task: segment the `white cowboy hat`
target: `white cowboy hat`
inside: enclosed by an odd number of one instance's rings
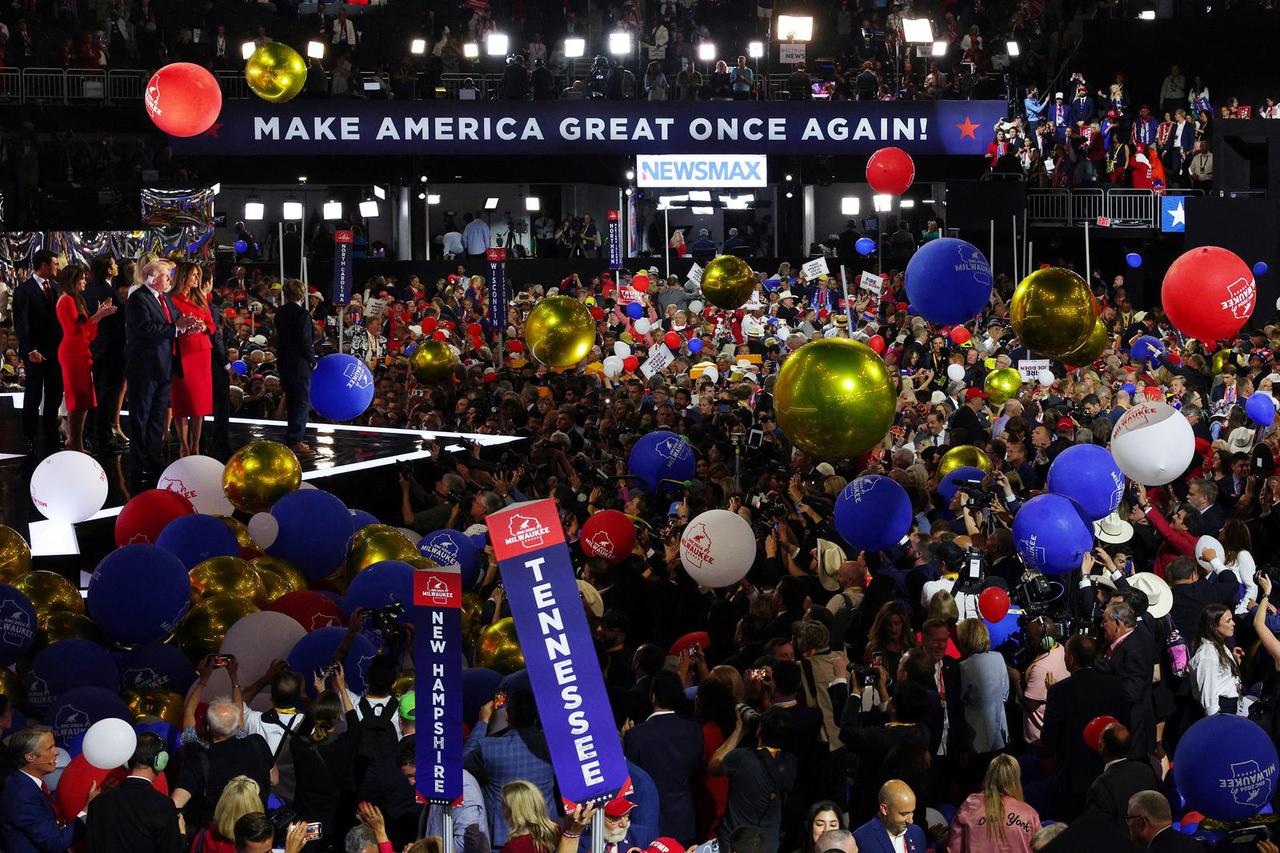
[[[1201,535],[1195,544],[1194,551],[1194,555],[1200,566],[1210,573],[1214,571],[1210,562],[1203,558],[1204,550],[1209,549],[1214,550],[1217,559],[1223,559],[1225,551],[1224,547],[1219,540],[1210,535]]]
[[[1142,591],[1147,595],[1148,601],[1147,611],[1153,619],[1161,619],[1171,611],[1172,605],[1172,594],[1168,583],[1153,573],[1147,572],[1141,572],[1130,577],[1129,582],[1131,586]]]
[[[1253,428],[1243,426],[1233,429],[1229,435],[1227,442],[1227,450],[1232,453],[1241,452],[1248,453],[1251,449],[1254,443],[1255,432]]]
[[[836,576],[841,565],[846,561],[847,557],[839,545],[826,539],[818,538],[817,543],[818,567],[819,581],[824,590],[835,593],[840,587]]]
[[[1121,518],[1117,512],[1113,512],[1100,520],[1093,523],[1095,538],[1106,544],[1122,544],[1127,542],[1132,538],[1133,528],[1131,524]]]

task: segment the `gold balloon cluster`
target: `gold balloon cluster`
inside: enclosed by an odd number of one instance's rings
[[[882,440],[893,421],[896,407],[896,394],[889,371],[879,356],[865,344],[845,338],[827,338],[804,345],[785,360],[775,380],[775,406],[778,426],[794,445],[815,458],[827,460],[857,456],[869,450]]]
[[[233,454],[224,468],[222,484],[226,498],[240,511],[250,514],[265,511],[282,496],[299,488],[301,484],[301,465],[292,450],[277,441],[258,440],[245,445]]]
[[[46,617],[41,630],[44,643],[51,644],[67,639],[82,639],[91,641],[107,647],[111,644],[104,631],[86,615],[64,610],[50,612]]]
[[[0,668],[0,696],[5,696],[9,701],[11,707],[25,705],[26,699],[26,691],[18,674],[12,670],[5,668]]]
[[[1001,405],[1006,401],[1016,396],[1021,389],[1022,381],[1020,372],[1016,368],[1008,367],[999,369],[989,372],[984,381],[984,390],[991,404],[997,407]]]
[[[459,364],[458,358],[444,342],[430,338],[419,341],[410,357],[410,368],[415,378],[421,383],[431,385],[442,385],[448,383]]]
[[[264,592],[261,600],[264,605],[268,604],[289,593],[307,590],[307,581],[298,569],[287,562],[268,555],[263,555],[249,560],[249,565],[257,574],[261,580]]]
[[[1010,310],[1015,331],[1022,343],[1034,352],[1060,358],[1082,346],[1094,331],[1097,320],[1095,304],[1088,283],[1076,273],[1063,268],[1052,267],[1034,271],[1020,282],[1013,295]]]
[[[178,645],[192,660],[199,660],[218,651],[227,632],[235,622],[258,609],[254,601],[233,598],[227,595],[210,595],[194,605],[178,626],[175,633]]]
[[[347,579],[351,579],[370,565],[387,560],[396,560],[408,562],[422,557],[410,539],[399,530],[388,525],[372,524],[358,530],[353,536],[349,544],[346,565]]]
[[[297,96],[304,87],[307,76],[306,63],[298,52],[283,43],[271,42],[258,47],[246,62],[245,77],[249,88],[261,99],[274,103],[285,103]]]
[[[1072,367],[1081,367],[1091,364],[1100,357],[1110,344],[1110,336],[1107,328],[1101,318],[1097,318],[1092,331],[1082,344],[1061,356],[1061,361],[1065,364]]]
[[[265,600],[265,589],[262,579],[247,560],[230,556],[217,556],[204,561],[190,570],[189,575],[193,601],[197,603],[214,596],[228,596],[260,604]]]
[[[486,627],[481,631],[475,647],[474,663],[476,667],[492,669],[502,675],[506,675],[524,668],[525,662],[512,617],[508,617]]]
[[[231,516],[216,516],[226,524],[236,536],[237,544],[242,549],[246,548],[256,550],[258,546],[256,544],[249,533],[245,523]]]
[[[943,455],[939,463],[938,472],[939,479],[955,470],[964,467],[978,468],[990,474],[991,468],[990,460],[983,450],[971,445],[961,445],[952,448]]]
[[[464,648],[474,647],[482,627],[480,620],[484,603],[478,593],[470,591],[463,593],[461,612],[462,633]]]
[[[14,529],[0,523],[0,583],[10,584],[19,577],[30,571],[31,556],[28,544]]]
[[[182,728],[184,701],[180,694],[160,689],[131,689],[123,692],[122,696],[136,723],[146,718],[159,719],[178,729]]]
[[[551,368],[573,367],[588,355],[596,340],[595,321],[584,304],[568,296],[550,296],[538,303],[529,314],[525,325],[526,347],[537,361]]]
[[[35,611],[38,625],[42,630],[53,613],[63,611],[78,614],[84,614],[84,601],[77,587],[66,578],[54,572],[46,570],[31,571],[16,579],[12,585],[24,594],[31,602]]]
[[[701,289],[706,301],[724,310],[734,310],[740,308],[750,298],[756,287],[756,276],[746,261],[734,255],[722,255],[712,259],[704,269],[701,284]]]

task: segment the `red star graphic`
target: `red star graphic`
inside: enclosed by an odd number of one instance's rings
[[[961,132],[960,138],[971,138],[976,140],[975,131],[979,126],[971,122],[970,116],[966,115],[965,122],[955,125]]]
[[[216,139],[219,138],[219,132],[224,123],[216,122],[201,135],[206,135]]]

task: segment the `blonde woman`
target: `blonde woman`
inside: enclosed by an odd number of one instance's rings
[[[566,817],[563,829],[546,814],[546,802],[540,790],[529,781],[520,780],[503,785],[501,808],[508,827],[508,837],[500,853],[576,853],[584,826],[589,825],[593,809],[580,807]]]
[[[215,806],[212,822],[201,830],[195,839],[192,849],[201,853],[236,853],[234,828],[237,821],[245,815],[264,812],[258,784],[247,776],[241,775],[232,778],[225,786]]]
[[[993,758],[986,770],[981,791],[970,795],[960,806],[951,825],[946,853],[1030,853],[1031,839],[1041,826],[1037,812],[1024,801],[1019,766],[1016,760],[1007,754],[1000,754]]]
[[[990,637],[985,621],[969,617],[957,625],[957,643],[962,659],[960,664],[961,684],[961,696],[971,737],[971,752],[976,755],[995,752],[1004,748],[1008,741],[1008,730],[1004,707],[1009,695],[1009,677],[1003,657],[991,649]]]

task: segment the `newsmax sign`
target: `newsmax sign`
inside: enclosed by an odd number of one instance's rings
[[[675,154],[671,155],[638,155],[636,161],[636,180],[639,187],[672,187],[691,188],[706,187],[731,188],[767,186],[767,156],[756,154],[722,155],[702,155]]]

